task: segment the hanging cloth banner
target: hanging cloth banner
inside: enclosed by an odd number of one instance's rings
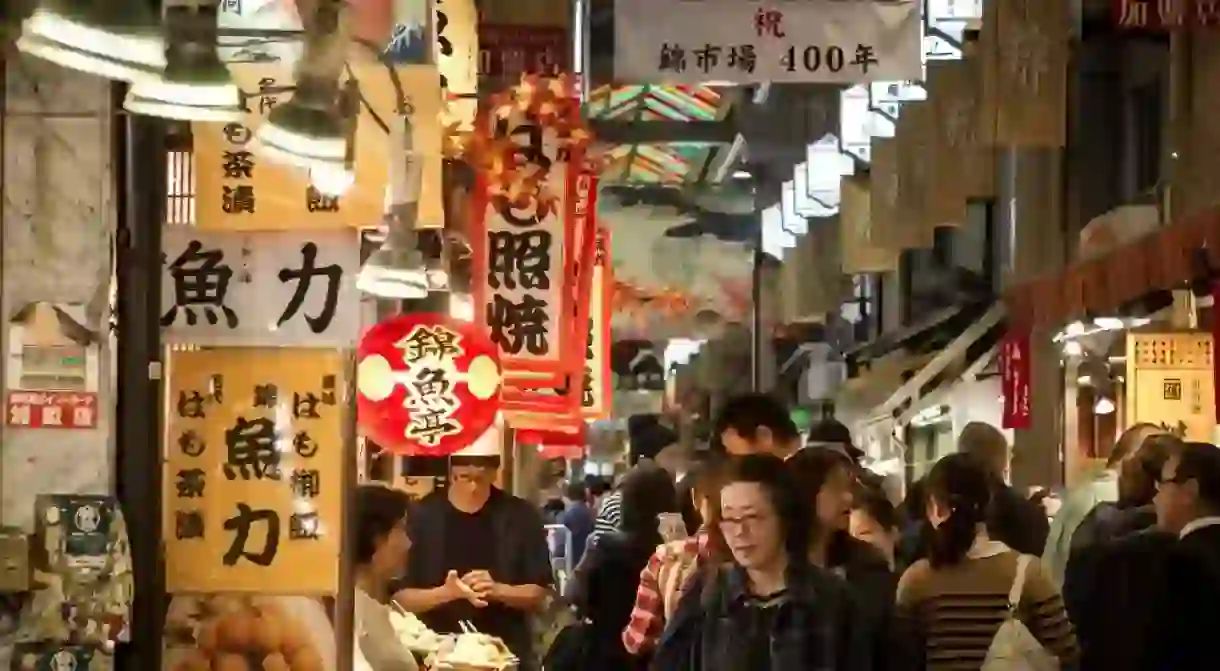
[[[817,83],[850,84],[873,81],[923,80],[921,3],[914,0],[890,2],[839,2],[827,0],[797,3],[758,3],[735,0],[615,0],[615,80],[634,83],[700,84],[714,81],[737,85],[768,83]]]
[[[993,149],[983,143],[980,129],[983,107],[980,59],[975,56],[956,61],[938,61],[930,65],[929,103],[934,106],[933,118],[940,144],[937,162],[937,183],[941,188],[949,186],[945,194],[954,193],[966,199],[995,197],[995,170]],[[948,197],[937,188],[937,196]]]
[[[493,342],[499,347],[507,381],[516,388],[552,389],[563,385],[564,376],[580,367],[579,350],[571,348],[575,269],[574,240],[566,215],[572,197],[569,172],[583,164],[583,156],[564,155],[556,129],[517,109],[506,118],[495,119],[493,138],[509,144],[510,162],[536,166],[545,179],[543,192],[536,197],[493,182],[493,177],[481,171],[476,177],[471,241],[474,255],[474,301]]]
[[[870,189],[871,231],[875,239],[886,241],[888,247],[897,251],[920,248],[925,246],[920,229],[906,225],[907,216],[900,208],[900,196],[903,186],[900,179],[898,155],[898,140],[894,138],[873,137],[871,146]]]
[[[573,172],[575,178],[571,180],[568,219],[571,223],[568,228],[575,243],[577,260],[569,284],[574,292],[572,296],[571,338],[568,342],[577,365],[565,375],[563,384],[550,389],[533,386],[527,377],[525,385],[516,383],[507,385],[503,393],[504,408],[510,424],[519,429],[522,423],[512,420],[516,412],[552,414],[566,418],[579,417],[586,406],[589,384],[587,377],[587,361],[592,334],[590,330],[592,302],[590,296],[595,275],[598,237],[596,214],[597,176],[590,168],[579,172]]]
[[[237,84],[246,94],[247,115],[243,124],[192,123],[195,212],[195,225],[202,229],[268,231],[364,227],[380,220],[385,210],[385,186],[388,182],[392,147],[381,121],[398,119],[395,83],[384,64],[355,61],[349,66],[363,98],[355,133],[355,182],[340,198],[323,195],[311,186],[308,173],[261,158],[253,143],[254,134],[268,113],[291,98],[291,93],[276,90],[293,85],[292,74],[284,63],[239,63],[228,66]],[[432,66],[398,66],[394,70],[407,100],[402,101],[411,121],[413,146],[422,163],[418,221],[443,223],[441,97],[437,69]],[[191,187],[179,185],[188,194]]]
[[[871,209],[870,176],[864,173],[842,177],[840,181],[840,211],[838,217],[840,232],[841,261],[844,273],[848,274],[889,272],[898,269],[899,251],[880,244],[873,232]]]
[[[1016,331],[1009,330],[1004,336],[1001,342],[999,366],[1000,367],[1003,398],[1002,429],[1028,429],[1031,425],[1031,413],[1030,396],[1031,388],[1030,333],[1024,330]]]
[[[937,186],[935,182],[936,167],[931,135],[932,125],[930,104],[922,102],[914,102],[902,106],[895,134],[897,150],[898,194],[897,201],[898,225],[909,230],[919,247],[929,248],[933,245],[935,223],[930,208],[932,192]]]
[[[288,595],[334,595],[338,589],[340,533],[342,527],[343,413],[346,405],[345,355],[340,351],[275,348],[225,348],[172,353],[168,368],[168,412],[164,445],[164,527],[167,591],[171,593],[251,592]]]
[[[1070,4],[1057,0],[990,0],[984,4],[983,29],[979,44],[983,62],[983,89],[984,111],[981,129],[985,142],[999,146],[1061,148],[1066,145],[1068,61],[1071,44]]]

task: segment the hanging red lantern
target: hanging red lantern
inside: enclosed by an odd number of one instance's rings
[[[376,442],[382,448],[398,454],[433,456],[446,456],[467,447],[492,426],[500,409],[501,370],[498,349],[474,323],[455,320],[443,315],[426,313],[395,316],[379,323],[367,331],[359,344],[357,378],[358,423],[362,434]]]

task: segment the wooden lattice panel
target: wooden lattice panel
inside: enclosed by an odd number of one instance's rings
[[[1137,370],[1192,369],[1213,369],[1213,340],[1211,334],[1199,333],[1141,333],[1128,335],[1129,366]]]

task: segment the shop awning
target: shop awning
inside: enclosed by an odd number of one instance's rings
[[[1120,243],[1104,253],[1075,262],[1062,271],[1027,282],[1006,292],[1005,301],[1012,322],[1028,326],[1056,327],[1085,315],[1103,316],[1123,313],[1128,306],[1151,293],[1183,287],[1193,280],[1207,276],[1211,267],[1220,267],[1220,206],[1180,219],[1129,241]]]
[[[968,366],[989,349],[993,347],[1002,327],[1006,311],[1003,304],[994,303],[976,320],[964,328],[944,347],[934,354],[913,374],[901,376],[903,381],[896,385],[892,383],[881,387],[886,393],[878,399],[867,415],[866,423],[898,417],[910,407],[912,400],[937,389],[945,378],[945,373],[951,370],[955,377],[958,369],[950,369],[954,366]]]
[[[913,397],[898,419],[899,424],[909,424],[917,415],[926,410],[945,403],[953,394],[958,385],[967,382],[973,382],[984,377],[985,370],[994,362],[999,351],[999,343],[990,345],[980,356],[972,358],[968,352],[964,362],[965,368],[960,375],[944,381],[931,390],[924,390],[917,396]]]

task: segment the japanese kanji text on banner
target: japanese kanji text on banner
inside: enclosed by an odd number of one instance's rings
[[[1215,395],[1213,368],[1214,346],[1211,333],[1202,332],[1153,333],[1128,333],[1126,346],[1128,377],[1126,399],[1126,426],[1145,422],[1154,424],[1187,440],[1211,442],[1216,428]]]
[[[440,118],[443,109],[439,74],[435,66],[401,65],[394,70],[407,100],[397,101],[391,73],[380,63],[354,63],[350,66],[363,100],[355,134],[355,181],[342,196],[327,195],[312,186],[306,173],[261,159],[254,144],[255,129],[272,109],[292,96],[283,90],[293,84],[288,68],[282,63],[247,63],[231,65],[232,76],[247,95],[245,123],[218,124],[192,123],[196,207],[194,224],[203,229],[260,230],[355,228],[379,221],[385,207],[385,186],[389,178],[391,147],[382,123],[395,120],[399,102],[411,122],[413,150],[420,157],[422,169],[419,202],[419,222],[444,222],[441,175],[443,161]]]
[[[337,590],[341,518],[342,425],[344,356],[338,351],[228,348],[174,353],[170,361],[164,458],[166,566],[168,592],[249,592],[298,595],[334,594]]]
[[[886,2],[847,2],[824,0],[801,2],[742,2],[738,0],[615,0],[615,78],[625,82],[660,82],[682,84],[721,82],[729,84],[784,83],[843,83],[923,79],[921,3],[914,0]]]
[[[165,229],[162,247],[164,254],[161,324],[166,342],[210,346],[274,346],[345,347],[353,345],[359,333],[359,295],[355,283],[359,268],[359,236],[353,230],[276,232],[208,231],[186,226],[176,226]]]
[[[574,157],[563,155],[556,130],[520,113],[497,121],[496,134],[515,143],[517,159],[548,168],[545,194],[521,204],[502,193],[495,193],[484,175],[476,189],[475,214],[477,224],[472,242],[475,255],[475,302],[493,342],[499,347],[508,376],[517,371],[555,375],[539,379],[538,386],[553,386],[562,378],[566,338],[571,337],[564,315],[569,314],[571,297],[567,287],[571,259],[567,225],[569,171]]]

